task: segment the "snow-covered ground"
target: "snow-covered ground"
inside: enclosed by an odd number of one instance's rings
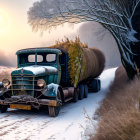
[[[114,74],[116,69],[108,69],[110,70],[105,70],[100,77],[102,85],[102,89],[100,92],[96,93],[90,93],[87,99],[84,99],[75,103],[68,103],[63,106],[58,117],[54,118],[49,117],[47,113],[47,112],[42,111],[34,112],[32,111],[14,110],[9,109],[6,114],[0,114],[0,140],[53,140],[79,140],[86,139],[84,136],[84,128],[88,125],[88,121],[85,116],[85,110],[90,117],[92,117],[96,110],[99,106],[99,104],[104,97],[112,80],[114,79]]]

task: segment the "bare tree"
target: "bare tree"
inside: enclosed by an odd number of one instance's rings
[[[122,63],[126,70],[129,77],[133,79],[134,75],[138,73],[137,66],[137,65],[134,61],[134,56],[138,54],[133,53],[131,48],[131,44],[136,42],[138,41],[135,37],[135,33],[137,32],[133,29],[132,24],[132,18],[138,5],[139,3],[140,5],[140,0],[42,0],[39,2],[37,2],[32,5],[34,6],[30,8],[28,12],[28,21],[34,31],[39,31],[37,30],[43,31],[67,22],[72,23],[78,23],[88,21],[94,21],[100,23],[104,27],[109,30],[115,39],[118,45],[118,46],[121,56]]]

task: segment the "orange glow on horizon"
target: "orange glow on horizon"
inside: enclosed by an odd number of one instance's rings
[[[10,26],[10,19],[8,15],[4,10],[0,9],[0,35],[1,35],[7,32]]]
[[[51,30],[51,32],[45,31],[42,37],[39,32],[36,33],[32,32],[32,30],[31,26],[28,25],[27,20],[27,9],[22,9],[17,12],[14,7],[6,6],[8,7],[2,6],[4,7],[0,8],[0,41],[1,45],[0,50],[4,52],[7,55],[11,54],[15,55],[15,52],[20,49],[28,48],[41,47],[46,47],[52,45],[54,45],[57,40],[61,40],[65,38],[70,36],[70,39],[73,38],[74,34],[78,28],[80,26],[76,25],[75,24],[72,28],[69,24],[66,24],[62,26],[60,26]]]

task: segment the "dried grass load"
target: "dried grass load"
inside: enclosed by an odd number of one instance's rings
[[[67,52],[69,56],[69,73],[71,80],[72,84],[76,87],[79,82],[86,79],[90,77],[94,77],[94,78],[99,76],[103,70],[104,68],[105,63],[105,59],[104,55],[100,50],[93,48],[92,49],[87,46],[86,44],[82,43],[81,42],[79,38],[76,38],[75,41],[74,41],[67,39],[65,40],[67,41],[58,42],[53,46],[50,48],[57,48],[59,49]]]

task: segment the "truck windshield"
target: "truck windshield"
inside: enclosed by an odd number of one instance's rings
[[[56,54],[54,53],[37,53],[39,54],[35,53],[37,54],[20,54],[18,57],[19,62],[19,66],[34,65],[47,65],[45,64],[49,65],[52,65],[56,63]]]

